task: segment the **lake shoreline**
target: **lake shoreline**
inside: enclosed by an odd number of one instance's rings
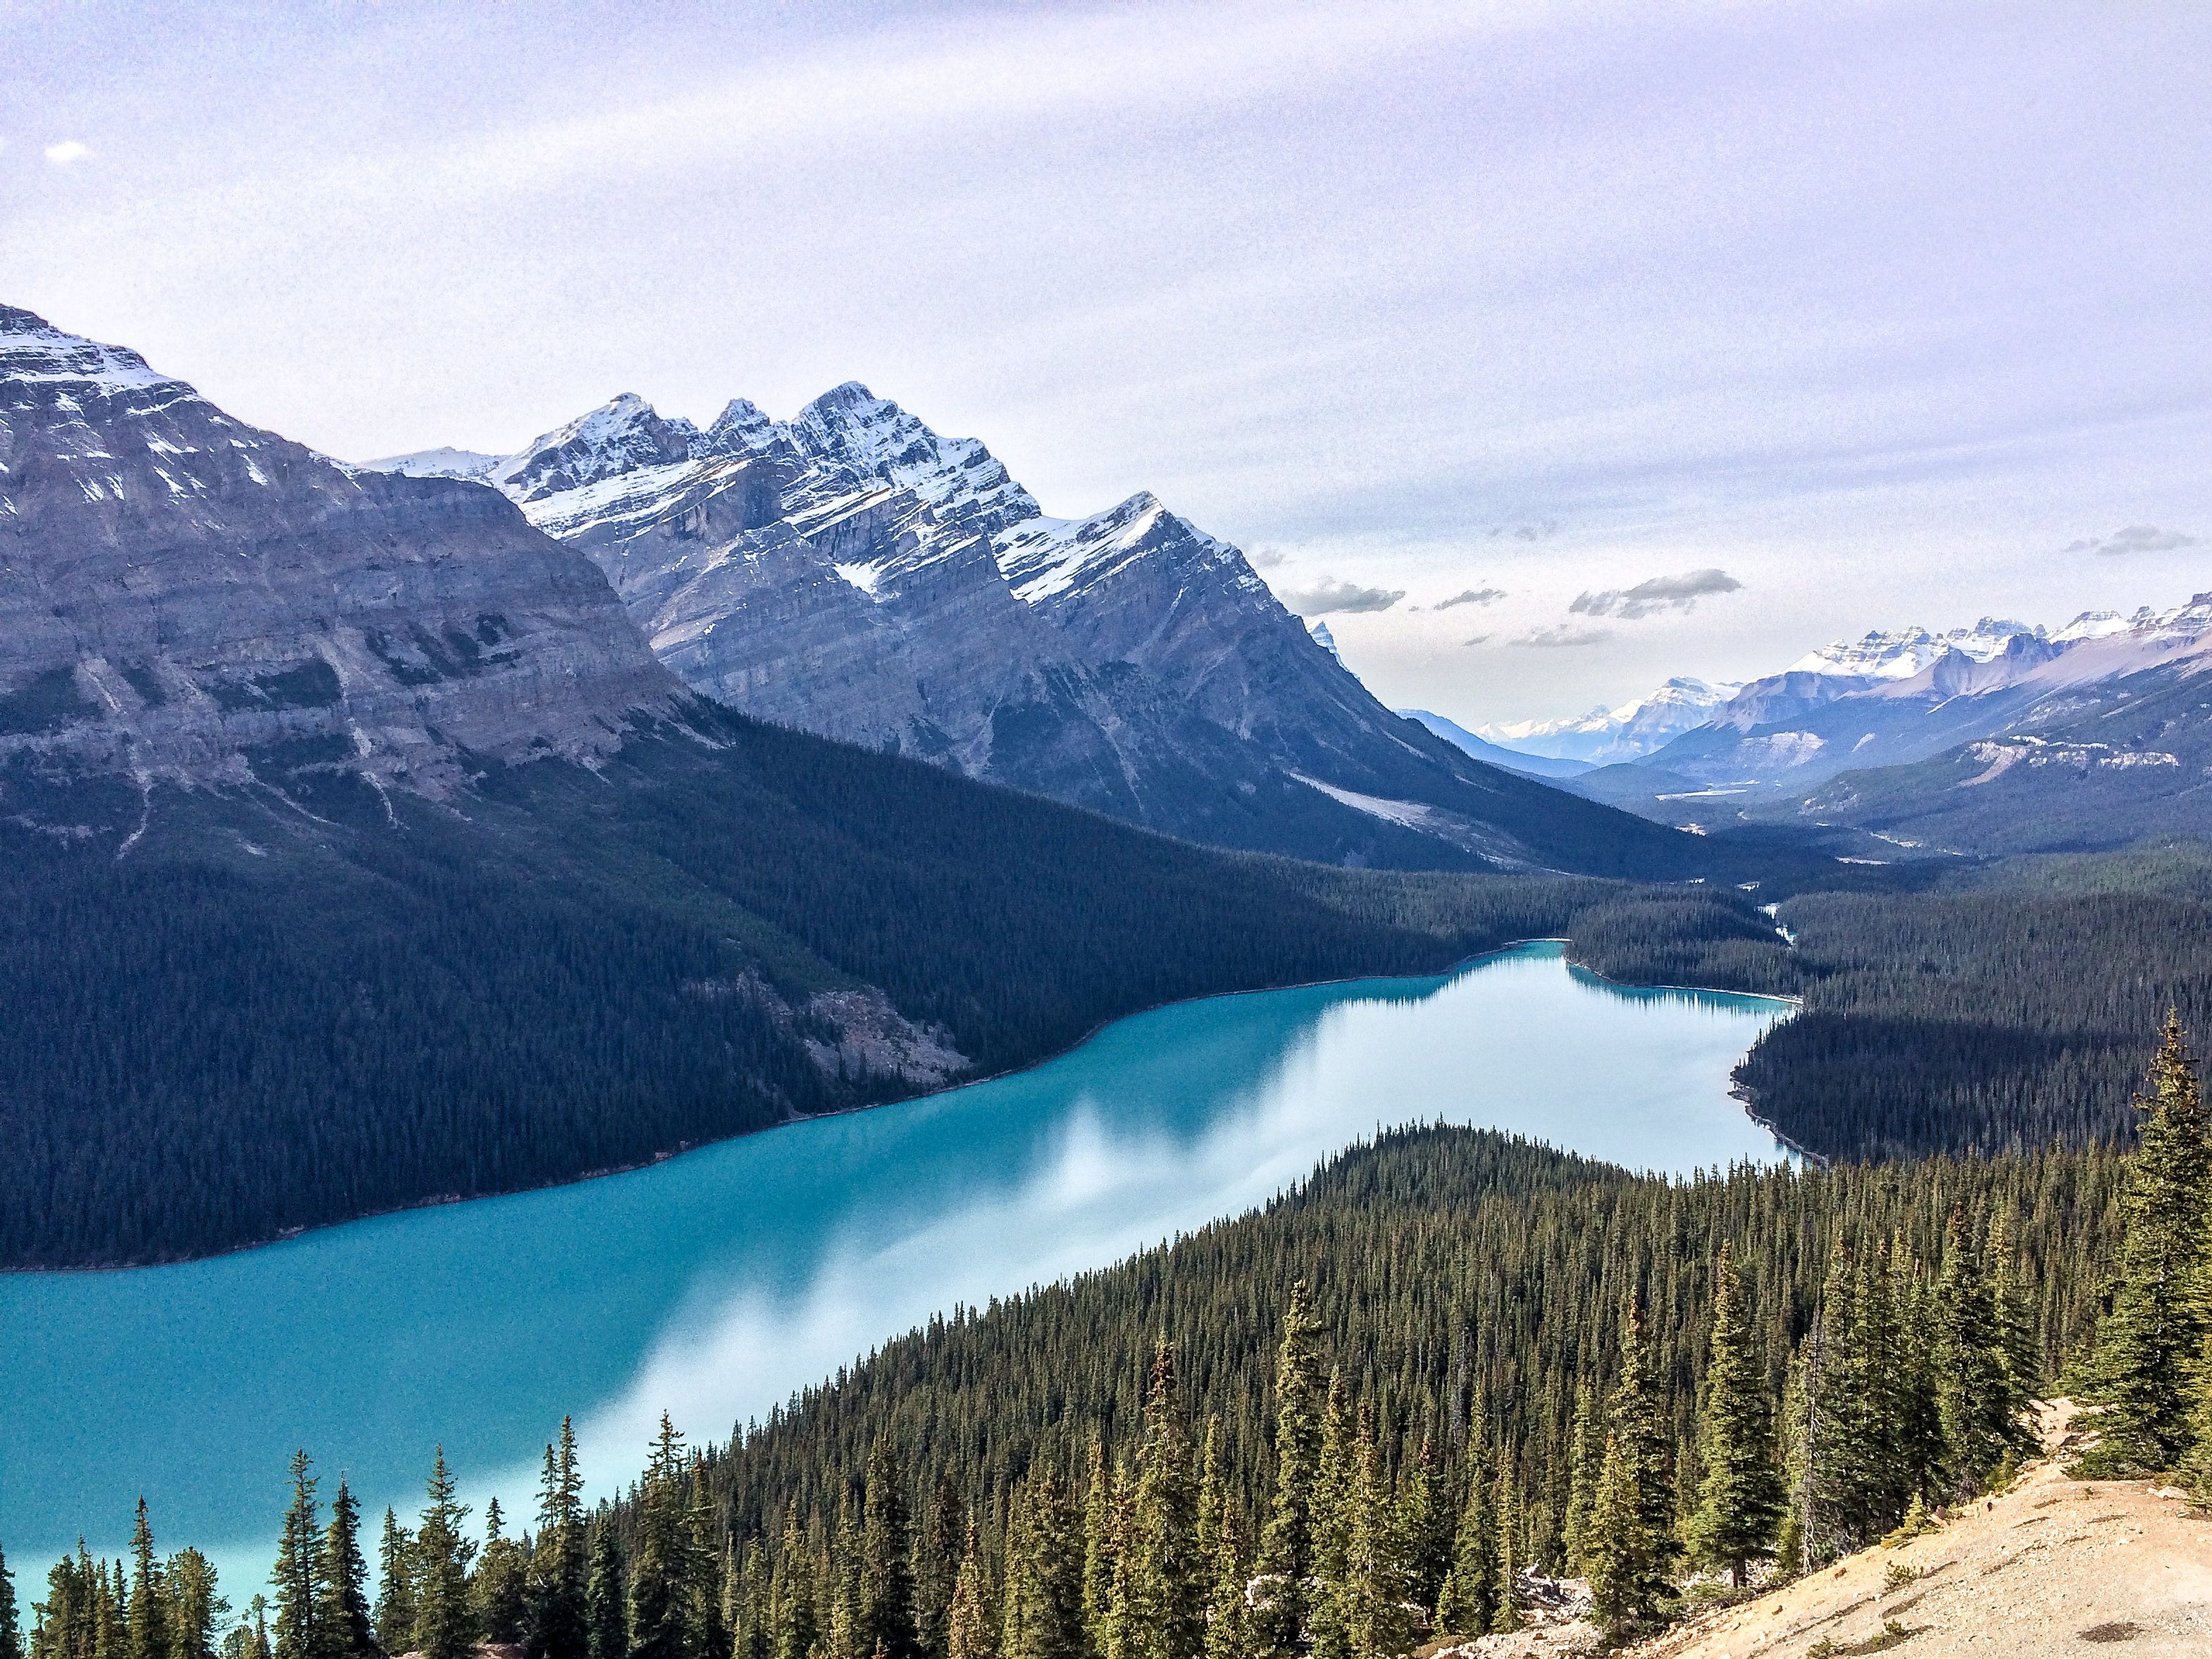
[[[1198,1006],[1224,1000],[1358,984],[1450,979],[1486,961],[1540,945],[1558,945],[1569,969],[1617,989],[1740,997],[1802,1009],[1802,997],[1682,985],[1648,985],[1614,980],[1565,955],[1574,941],[1561,936],[1536,936],[1513,940],[1460,958],[1431,973],[1410,975],[1357,975],[1206,993],[1198,996],[1170,999],[1100,1020],[1068,1046],[1011,1068],[912,1094],[794,1117],[714,1139],[682,1145],[636,1162],[596,1169],[528,1185],[481,1193],[436,1194],[331,1221],[283,1230],[264,1237],[211,1250],[62,1265],[18,1264],[0,1267],[2,1276],[121,1273],[191,1265],[276,1248],[316,1234],[411,1212],[546,1192],[653,1169],[689,1155],[804,1123],[824,1121],[955,1094],[963,1090],[1025,1074],[1076,1054],[1118,1024],[1174,1007]],[[1752,1109],[1753,1103],[1731,1087],[1747,1117],[1796,1155],[1825,1165],[1827,1159],[1800,1146]]]

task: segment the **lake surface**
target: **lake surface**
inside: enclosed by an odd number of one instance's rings
[[[44,1569],[84,1530],[96,1550],[120,1553],[142,1492],[163,1548],[194,1542],[214,1555],[240,1607],[269,1562],[293,1448],[310,1449],[331,1491],[343,1471],[369,1514],[418,1510],[434,1443],[441,1442],[471,1504],[495,1493],[518,1522],[529,1515],[541,1446],[573,1412],[594,1493],[632,1477],[664,1407],[694,1440],[716,1438],[928,1316],[1093,1267],[1259,1203],[1380,1126],[1434,1121],[1496,1127],[1626,1164],[1678,1173],[1784,1154],[1726,1094],[1730,1067],[1787,1006],[1762,998],[1620,988],[1567,967],[1557,945],[1532,944],[1437,978],[1361,981],[1188,1002],[1121,1021],[1072,1053],[1028,1072],[904,1104],[794,1125],[702,1150],[647,1170],[558,1188],[378,1218],[201,1263],[106,1273],[0,1276],[0,1539],[25,1600],[43,1595]]]

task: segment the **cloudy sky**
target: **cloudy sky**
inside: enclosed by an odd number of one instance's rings
[[[2212,7],[2148,4],[1344,5],[410,5],[119,7],[0,1],[0,298],[138,349],[244,416],[351,459],[444,444],[501,451],[623,390],[698,418],[740,393],[782,415],[833,383],[858,378],[949,432],[982,436],[1054,513],[1094,511],[1140,488],[1249,551],[1292,606],[1327,617],[1349,660],[1386,699],[1475,720],[1553,714],[1633,695],[1671,673],[1741,678],[1869,627],[2173,603],[2212,579]]]

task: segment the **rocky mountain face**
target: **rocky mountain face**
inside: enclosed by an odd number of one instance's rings
[[[1419,866],[1659,867],[1685,856],[1642,825],[1482,763],[1383,707],[1272,593],[1237,548],[1204,532],[1145,492],[1085,519],[1050,518],[980,441],[942,437],[896,404],[848,383],[779,422],[740,399],[703,428],[623,396],[501,459],[440,451],[371,464],[395,473],[443,475],[493,484],[542,529],[588,554],[605,572],[660,659],[690,687],[746,714],[1060,799],[1186,838],[1346,863]]]
[[[0,307],[0,811],[25,812],[41,781],[93,774],[129,776],[143,793],[157,782],[249,787],[343,772],[374,784],[444,794],[487,761],[606,754],[635,714],[667,709],[684,694],[639,641],[623,608],[590,562],[538,532],[497,495],[441,477],[408,478],[352,469],[233,418],[133,353],[62,332],[27,311]]]

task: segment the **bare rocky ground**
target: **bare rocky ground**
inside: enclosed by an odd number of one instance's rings
[[[2193,1512],[2179,1492],[2142,1482],[2073,1480],[2063,1465],[2082,1443],[2071,1401],[2059,1401],[2039,1407],[2047,1456],[2027,1468],[2008,1491],[1945,1518],[1932,1530],[1895,1548],[1871,1548],[1769,1594],[1704,1612],[1624,1652],[1626,1659],[1832,1659],[1895,1651],[1910,1659],[2045,1659],[2118,1650],[2130,1659],[2212,1659],[2212,1516]],[[1597,1652],[1600,1635],[1586,1619],[1587,1588],[1574,1581],[1540,1581],[1547,1592],[1525,1632],[1441,1649],[1432,1659],[1560,1659]]]
[[[2008,1490],[1948,1519],[1936,1529],[1893,1549],[1872,1548],[1747,1604],[1711,1611],[1628,1651],[1638,1659],[1745,1659],[1770,1655],[1825,1659],[1897,1650],[1913,1659],[2045,1659],[2119,1649],[2131,1659],[2212,1656],[2212,1519],[2193,1514],[2179,1492],[2141,1482],[2076,1481],[2064,1474],[2064,1457],[2079,1448],[2070,1401],[2043,1406],[2041,1425],[2051,1455],[2028,1468]]]

